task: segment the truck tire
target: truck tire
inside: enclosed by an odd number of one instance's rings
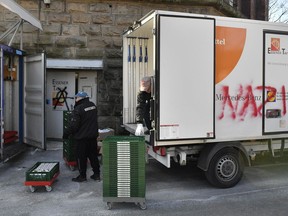
[[[210,183],[214,186],[222,188],[227,188],[235,186],[241,179],[243,175],[244,167],[244,162],[243,158],[241,154],[237,149],[230,147],[226,148],[224,148],[220,150],[214,155],[209,164],[208,170],[205,173],[207,179],[209,183]]]

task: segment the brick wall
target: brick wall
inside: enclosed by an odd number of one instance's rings
[[[135,21],[143,16],[150,11],[156,9],[215,15],[224,15],[223,8],[218,6],[217,1],[188,0],[184,1],[178,0],[123,1],[79,0],[51,0],[50,8],[46,8],[42,0],[18,0],[16,1],[41,21],[43,27],[43,31],[38,30],[29,24],[24,24],[23,39],[23,49],[30,54],[45,50],[48,58],[87,59],[103,59],[104,65],[103,71],[98,73],[98,95],[99,123],[100,127],[113,127],[119,135],[121,131],[122,93],[122,55],[121,50],[122,40],[121,36],[123,31]],[[17,15],[7,10],[0,6],[0,33],[2,33],[19,18]],[[19,35],[16,36],[14,46],[19,47]],[[231,14],[231,10],[226,12]]]

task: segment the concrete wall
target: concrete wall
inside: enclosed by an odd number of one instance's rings
[[[86,0],[51,0],[50,7],[46,7],[42,0],[18,0],[16,1],[41,21],[43,27],[43,31],[38,30],[29,24],[24,24],[23,35],[23,49],[30,54],[38,52],[45,51],[48,58],[87,59],[103,59],[104,65],[103,71],[98,73],[98,88],[97,93],[98,97],[99,121],[100,128],[112,127],[117,134],[121,133],[122,99],[122,54],[121,50],[122,40],[121,35],[134,21],[140,18],[150,11],[156,9],[188,12],[223,16],[227,11],[231,16],[231,8],[226,11],[216,1],[194,1],[196,0],[176,1],[153,0],[147,1],[124,1],[120,0],[116,1]],[[19,17],[15,14],[7,10],[0,6],[0,34],[12,25]],[[19,47],[19,35],[16,36],[14,46]]]

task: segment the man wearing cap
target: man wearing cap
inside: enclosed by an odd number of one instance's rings
[[[98,127],[97,108],[95,104],[89,100],[88,93],[81,91],[75,95],[75,104],[73,112],[72,110],[71,118],[67,126],[64,130],[63,135],[63,139],[68,139],[71,134],[76,142],[76,151],[79,173],[80,171],[80,175],[72,179],[72,181],[77,182],[82,182],[87,181],[86,175],[87,167],[87,157],[89,160],[94,173],[91,177],[92,180],[100,181],[100,168],[98,159],[97,148]]]

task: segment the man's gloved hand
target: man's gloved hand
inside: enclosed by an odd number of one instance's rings
[[[144,129],[143,124],[137,124],[137,127],[135,133],[136,136],[143,136],[144,134]]]

